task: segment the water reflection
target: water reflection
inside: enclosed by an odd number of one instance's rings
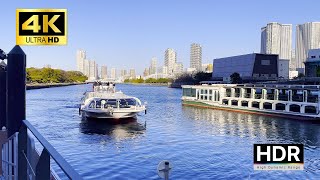
[[[113,138],[117,140],[125,139],[129,138],[133,138],[144,133],[146,129],[146,124],[139,123],[136,118],[126,118],[128,119],[115,120],[111,120],[91,119],[82,119],[79,125],[80,127],[80,132],[86,134],[95,134],[108,135]]]
[[[182,110],[187,119],[194,119],[199,126],[203,127],[203,123],[208,123],[212,125],[206,129],[212,133],[222,135],[229,135],[243,137],[247,137],[255,140],[255,142],[262,142],[269,141],[267,142],[288,143],[301,143],[305,144],[306,148],[319,148],[320,144],[320,123],[312,123],[301,121],[297,121],[281,118],[277,118],[273,117],[242,113],[227,111],[208,109],[183,106]]]

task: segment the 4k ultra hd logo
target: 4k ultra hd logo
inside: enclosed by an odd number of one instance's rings
[[[254,170],[303,170],[304,168],[304,163],[303,144],[254,144]]]
[[[67,9],[16,9],[16,44],[19,45],[67,45]]]

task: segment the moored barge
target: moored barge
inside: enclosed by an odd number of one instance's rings
[[[285,117],[304,120],[320,120],[319,107],[320,85],[295,85],[273,84],[269,84],[265,85],[261,84],[203,84],[201,85],[186,85],[182,86],[183,91],[182,100],[183,105],[195,106],[208,108],[212,108],[236,111],[247,112],[251,113]]]

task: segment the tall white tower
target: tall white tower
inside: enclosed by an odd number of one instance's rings
[[[113,79],[116,79],[117,77],[117,75],[116,68],[111,68],[111,76],[109,76]]]
[[[157,72],[157,59],[158,58],[154,57],[151,59],[150,74],[156,74]]]
[[[310,49],[316,49],[320,48],[320,22],[307,22],[309,23],[301,24],[296,26],[296,54],[295,52],[296,58],[295,56],[296,64],[296,68],[304,68],[304,62],[305,62],[307,58],[308,52]]]
[[[291,60],[292,40],[292,25],[290,24],[281,24],[276,22],[272,22],[267,24],[267,26],[261,28],[261,53],[268,54],[277,54],[279,55],[279,59],[286,59]]]
[[[202,69],[202,48],[200,44],[193,43],[191,44],[190,59],[190,68],[194,68],[198,71],[201,71]]]
[[[84,64],[85,66],[84,61],[86,58],[86,52],[82,50],[77,50],[77,56],[76,54],[77,58],[76,56],[77,64],[77,71],[82,72],[80,73],[84,73]]]
[[[165,51],[165,66],[167,66],[169,76],[170,75],[172,75],[174,71],[174,68],[176,61],[177,56],[175,51],[173,49],[169,48]]]
[[[107,66],[101,66],[101,79],[107,79]]]

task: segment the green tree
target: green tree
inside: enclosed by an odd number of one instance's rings
[[[212,73],[200,72],[199,72],[195,74],[194,77],[195,81],[197,84],[202,81],[207,81],[211,80],[212,76]]]
[[[65,71],[58,69],[44,68],[40,69],[34,68],[27,68],[27,73],[26,71],[27,78],[27,82],[46,83],[56,83],[75,82],[85,82],[87,79],[88,78],[81,73],[82,72],[72,71]]]
[[[231,75],[230,74],[231,83],[233,84],[237,84],[242,83],[242,78],[241,78],[239,73],[235,72]]]

